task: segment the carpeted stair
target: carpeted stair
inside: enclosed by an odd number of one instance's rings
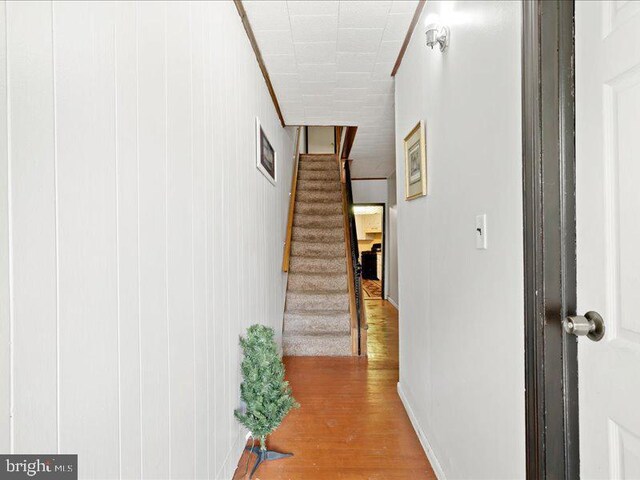
[[[340,177],[335,155],[303,154],[300,158],[295,209],[292,236],[291,255],[285,312],[283,346],[285,355],[302,356],[351,356],[349,301],[347,281]]]

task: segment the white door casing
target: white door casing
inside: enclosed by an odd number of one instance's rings
[[[640,479],[640,1],[577,1],[575,15],[576,75],[576,142],[577,288],[578,314],[594,309],[604,317],[606,336],[598,343],[581,336],[578,349],[579,369],[580,460],[582,479],[601,478]]]

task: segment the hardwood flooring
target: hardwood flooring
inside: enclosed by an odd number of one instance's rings
[[[270,480],[316,480],[401,479],[416,480],[436,478],[395,389],[398,379],[398,324],[397,311],[390,303],[380,300],[367,300],[366,304],[368,323],[368,358],[340,357],[285,357],[284,362],[293,393],[302,407],[291,412],[279,428],[268,440],[269,449],[294,453],[293,457],[261,464],[253,479]],[[248,474],[244,475],[248,452],[239,461],[234,480],[248,479]],[[251,455],[248,472],[252,468],[255,457]]]
[[[382,283],[380,280],[376,280],[362,279],[362,287],[364,295],[365,300],[374,299],[382,299]]]

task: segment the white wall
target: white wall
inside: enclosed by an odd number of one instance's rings
[[[387,179],[365,180],[352,179],[352,194],[354,203],[387,203]]]
[[[399,307],[398,282],[398,259],[397,236],[397,199],[396,176],[395,171],[387,180],[387,210],[388,214],[387,219],[387,258],[385,284],[387,299],[397,307]]]
[[[280,269],[286,219],[294,131],[282,129],[233,2],[185,3],[52,3],[0,2],[0,239],[0,451],[78,453],[81,478],[230,478],[244,439],[232,414],[239,401],[239,335],[250,323],[261,322],[273,326],[280,336],[286,281]],[[255,115],[260,117],[280,160],[279,184],[274,188],[255,168]]]
[[[524,478],[525,468],[524,355],[521,147],[521,7],[519,2],[477,2],[427,2],[396,79],[396,162],[398,201],[398,228],[400,319],[400,390],[425,443],[430,445],[434,467],[445,478]],[[408,202],[404,200],[403,138],[420,118],[426,121],[429,177],[429,196]],[[431,50],[424,44],[424,26],[438,19],[451,28],[451,41],[448,51]],[[475,215],[485,213],[488,217],[488,250],[475,249]]]

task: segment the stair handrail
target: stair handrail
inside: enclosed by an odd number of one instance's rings
[[[353,300],[355,308],[355,327],[357,334],[357,354],[367,356],[367,328],[365,310],[363,299],[362,282],[362,267],[360,261],[360,255],[357,236],[350,168],[349,160],[345,159],[343,163],[347,209],[348,232],[350,249],[349,256],[349,263],[353,273],[351,281],[353,282]]]
[[[298,173],[299,162],[300,158],[300,142],[302,130],[302,127],[297,127],[296,136],[296,143],[293,158],[293,165],[291,189],[289,195],[289,204],[287,226],[285,237],[283,258],[282,267],[283,272],[289,272],[290,260],[291,246],[296,197]]]

